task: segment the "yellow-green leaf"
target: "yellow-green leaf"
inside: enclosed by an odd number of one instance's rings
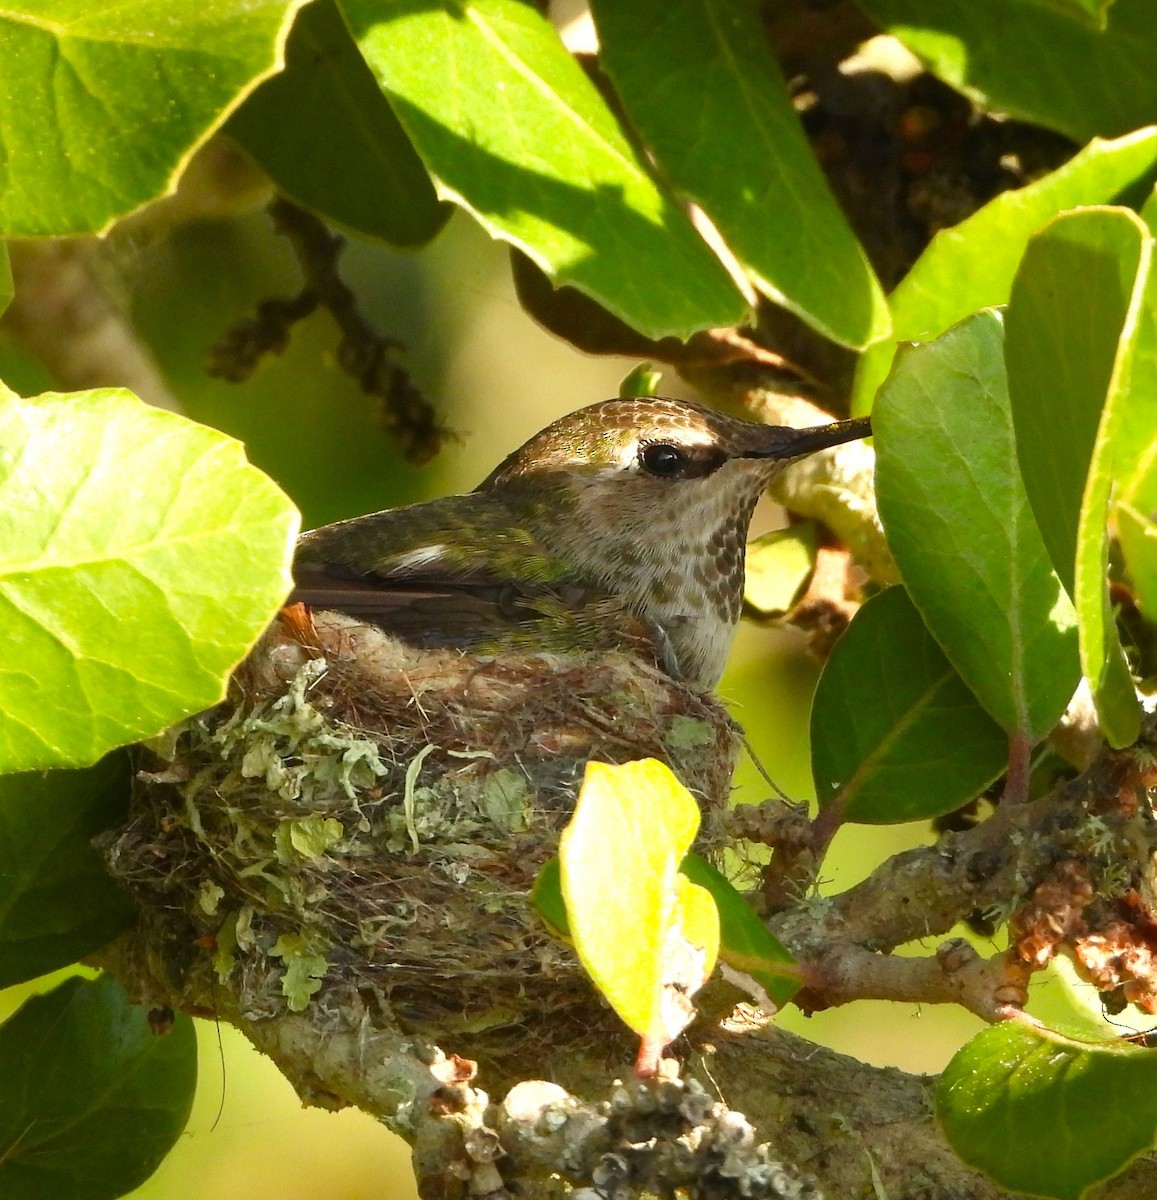
[[[776,616],[790,610],[805,586],[815,566],[817,550],[817,528],[813,522],[804,522],[784,529],[774,530],[754,540],[747,546],[744,602],[762,616]]]
[[[690,1015],[689,997],[713,970],[718,938],[718,916],[713,937],[703,897],[679,876],[679,867],[699,827],[699,811],[695,801],[666,765],[652,758],[616,766],[589,762],[573,819],[560,839],[561,884],[574,945],[586,970],[620,1017],[647,1042],[664,1044],[674,1038]]]
[[[682,873],[712,895],[717,909],[720,929],[720,959],[734,970],[745,973],[764,991],[772,1005],[780,1009],[801,986],[801,978],[795,959],[762,922],[741,894],[721,872],[700,856],[692,852],[685,856],[681,868]]]
[[[29,399],[0,395],[0,622],[7,643],[0,664],[0,770],[13,771],[90,764],[116,746],[154,735],[182,717],[220,701],[230,672],[270,622],[289,589],[289,567],[298,521],[296,509],[270,479],[246,461],[242,444],[202,425],[146,405],[127,392],[110,389]]]

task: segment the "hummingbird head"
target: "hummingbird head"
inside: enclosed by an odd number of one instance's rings
[[[556,475],[584,483],[608,482],[621,485],[636,481],[645,495],[671,493],[670,484],[708,479],[727,463],[745,463],[753,479],[768,472],[768,464],[781,464],[814,451],[868,434],[868,420],[842,422],[810,429],[771,426],[731,417],[689,402],[658,397],[612,399],[571,412],[545,428],[506,458],[479,487],[479,491],[506,486],[517,480]]]
[[[870,433],[867,419],[804,429],[763,425],[731,417],[684,401],[654,397],[610,400],[584,408],[555,421],[507,458],[477,490],[520,492],[531,498],[525,506],[535,534],[555,554],[580,565],[665,633],[686,678],[711,686],[718,680],[740,612],[744,582],[744,546],[754,505],[771,478],[793,459]]]

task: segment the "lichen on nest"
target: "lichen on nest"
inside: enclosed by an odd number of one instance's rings
[[[400,1023],[442,1042],[467,1033],[542,1038],[544,1022],[571,1016],[588,1026],[599,1006],[569,950],[549,936],[527,903],[536,873],[555,852],[588,759],[617,762],[651,756],[667,761],[710,814],[725,810],[739,733],[720,704],[626,653],[571,658],[518,653],[494,660],[406,647],[378,629],[336,614],[316,614],[313,622],[279,619],[237,674],[225,703],[178,726],[141,752],[131,818],[101,842],[107,863],[138,899],[145,956],[171,995],[185,973],[208,974],[250,1021],[297,1010],[336,1013],[351,989],[378,997]]]

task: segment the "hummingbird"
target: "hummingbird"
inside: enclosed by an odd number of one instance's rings
[[[646,646],[667,674],[697,689],[710,690],[721,677],[743,604],[745,543],[754,506],[771,478],[797,457],[871,434],[866,417],[803,429],[756,424],[680,400],[643,396],[608,400],[574,411],[546,427],[505,459],[474,491],[373,513],[307,531],[297,544],[293,601],[346,613],[381,626],[409,644],[494,654],[513,649],[565,652]]]

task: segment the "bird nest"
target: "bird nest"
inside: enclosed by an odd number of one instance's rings
[[[157,996],[226,994],[230,1009],[251,1023],[296,1012],[334,1015],[356,996],[363,1007],[367,996],[399,1025],[473,1058],[502,1057],[511,1044],[572,1036],[577,1025],[602,1038],[610,1025],[569,948],[550,937],[528,902],[535,876],[556,851],[587,760],[664,759],[702,804],[708,843],[714,815],[726,808],[739,731],[716,700],[681,685],[635,656],[615,652],[578,658],[519,653],[489,660],[449,650],[414,650],[375,628],[330,612],[304,620],[291,614],[278,620],[236,675],[225,703],[180,725],[141,752],[130,819],[101,842],[107,864],[139,902],[136,954],[157,982]]]

